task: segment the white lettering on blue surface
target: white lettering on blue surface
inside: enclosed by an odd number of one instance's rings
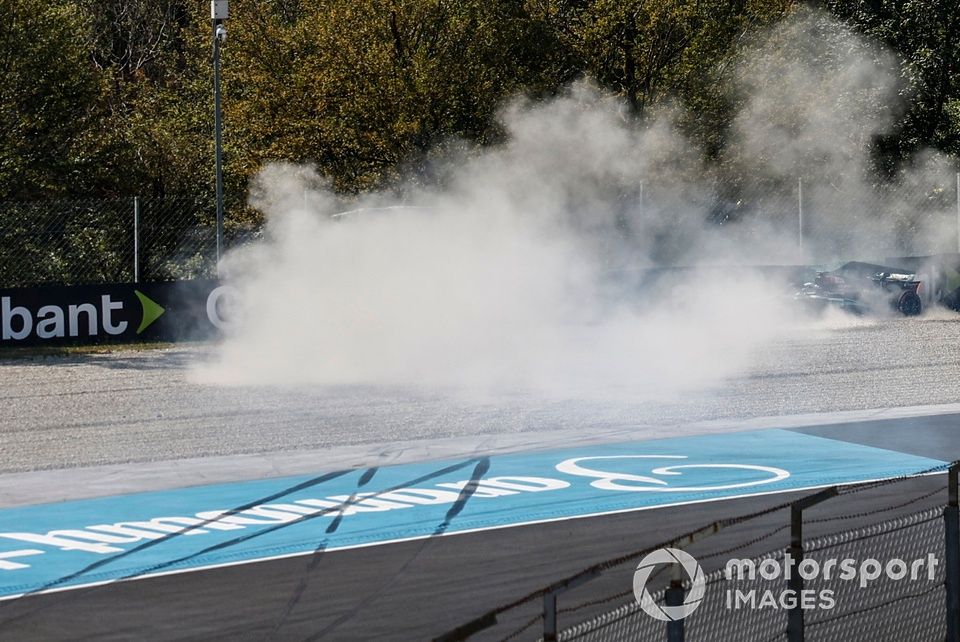
[[[173,516],[88,526],[83,528],[54,530],[46,533],[2,532],[0,538],[26,542],[63,551],[79,551],[101,555],[107,555],[124,552],[123,544],[134,544],[148,540],[158,540],[176,535],[201,535],[216,531],[242,530],[248,527],[260,527],[297,522],[313,516],[335,517],[412,508],[424,505],[450,504],[457,501],[468,486],[475,498],[493,498],[508,495],[556,490],[568,487],[568,482],[547,478],[502,476],[489,479],[469,480],[439,484],[442,488],[399,488],[387,491],[338,495],[320,499],[307,498],[289,502],[258,505],[240,510],[213,510],[197,512],[194,516]],[[20,551],[0,552],[0,570],[17,570],[30,567],[28,563],[8,561],[8,558],[44,554],[45,550],[25,549]]]

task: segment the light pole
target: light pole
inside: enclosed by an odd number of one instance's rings
[[[211,14],[213,33],[214,96],[215,144],[216,220],[216,270],[219,278],[219,266],[222,253],[223,235],[223,187],[222,164],[222,123],[221,100],[220,59],[220,50],[227,37],[227,33],[224,22],[228,17],[228,10],[229,0],[211,0]]]

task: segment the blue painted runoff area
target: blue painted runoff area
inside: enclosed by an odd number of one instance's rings
[[[946,465],[936,460],[784,430],[767,430],[638,442],[610,444],[343,471],[316,476],[297,476],[124,495],[0,510],[0,598],[24,594],[284,556],[609,513],[780,492],[928,472]]]

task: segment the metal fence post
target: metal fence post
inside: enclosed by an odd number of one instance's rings
[[[945,531],[946,596],[947,636],[947,642],[960,642],[960,520],[960,508],[958,508],[958,476],[960,476],[960,463],[954,463],[950,468],[948,474],[948,506],[944,509]]]
[[[133,277],[134,283],[139,283],[139,229],[140,209],[139,198],[135,195],[133,202]]]
[[[543,642],[555,642],[557,639],[557,591],[550,591],[544,595],[543,602],[543,617],[544,621],[543,630]]]
[[[215,159],[216,232],[216,274],[219,278],[219,265],[222,254],[223,239],[224,195],[223,177],[222,142],[221,73],[221,47],[226,38],[226,29],[223,23],[228,17],[228,2],[223,1],[211,0],[211,11],[213,34],[214,99]]]
[[[802,177],[798,177],[798,247],[800,252],[803,253],[803,235],[804,231],[803,224],[803,184]]]
[[[830,487],[820,492],[801,499],[791,504],[791,544],[788,550],[788,559],[786,560],[787,588],[794,594],[795,602],[788,614],[788,625],[787,634],[789,642],[804,642],[804,618],[800,599],[803,589],[803,579],[799,572],[799,567],[803,559],[804,554],[802,529],[803,525],[803,511],[837,495],[838,491],[836,487]]]
[[[798,565],[803,560],[802,529],[802,510],[795,505],[791,505],[791,544],[788,550],[789,558],[786,562],[785,572],[789,569],[787,587],[799,599],[803,589],[803,580],[797,571]],[[804,623],[802,610],[795,605],[788,613],[788,642],[803,642],[804,636]]]
[[[600,570],[596,568],[590,568],[572,577],[555,584],[545,590],[543,605],[543,642],[552,642],[557,640],[558,629],[557,616],[557,598],[559,594],[588,582],[600,575]]]
[[[671,581],[670,587],[665,591],[665,606],[682,606],[685,598],[685,592],[683,588],[681,580],[676,578]],[[677,620],[671,620],[667,622],[667,642],[684,642],[684,619]]]

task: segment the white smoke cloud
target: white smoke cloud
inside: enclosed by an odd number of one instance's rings
[[[404,187],[404,200],[418,207],[334,213],[396,204],[396,192],[369,193],[347,206],[311,169],[282,164],[265,167],[255,182],[250,203],[265,213],[268,224],[264,241],[231,253],[223,267],[238,290],[242,319],[196,376],[206,382],[268,384],[397,384],[477,390],[535,390],[565,395],[627,394],[639,401],[709,387],[748,367],[755,352],[771,340],[795,329],[783,287],[748,271],[678,274],[640,288],[636,269],[660,262],[726,264],[800,262],[795,221],[774,206],[754,213],[739,224],[719,226],[707,220],[722,197],[714,187],[718,169],[703,165],[701,152],[677,130],[670,112],[642,123],[626,115],[623,103],[582,81],[548,102],[514,101],[500,113],[506,143],[441,161],[438,185]],[[890,102],[896,85],[889,57],[818,14],[804,12],[770,35],[740,67],[739,84],[744,96],[730,148],[736,166],[756,178],[753,189],[793,181],[797,171],[846,172],[831,189],[878,202],[868,182],[867,142],[892,122]],[[825,24],[830,34],[811,43],[811,30]]]
[[[943,156],[927,150],[893,180],[881,185],[870,150],[880,136],[888,133],[908,106],[908,90],[898,74],[898,61],[891,51],[854,33],[825,12],[803,7],[739,53],[734,85],[738,109],[726,151],[727,177],[739,180],[752,212],[745,218],[795,240],[798,217],[798,184],[803,181],[805,260],[826,262],[843,257],[880,258],[893,255],[927,254],[955,250],[957,233],[952,199],[943,198],[945,190],[953,196],[956,164]]]
[[[530,388],[568,393],[602,390],[661,395],[707,384],[744,363],[753,347],[778,327],[779,302],[758,294],[756,278],[717,288],[684,281],[616,297],[619,267],[639,264],[657,239],[673,233],[703,234],[703,208],[679,209],[684,201],[710,202],[708,189],[694,184],[678,184],[676,216],[651,209],[629,239],[624,237],[624,194],[632,194],[637,177],[664,171],[656,167],[665,145],[681,145],[668,155],[672,167],[696,165],[695,157],[666,123],[642,129],[622,117],[619,103],[587,84],[578,84],[565,96],[546,104],[516,103],[503,113],[508,143],[452,165],[443,188],[420,189],[410,197],[422,207],[361,212],[330,218],[342,206],[328,190],[312,188],[320,179],[302,168],[274,164],[258,177],[252,202],[268,216],[267,241],[233,254],[225,266],[241,293],[244,322],[222,345],[217,362],[206,367],[202,377],[224,382],[421,384],[504,389]],[[388,194],[371,194],[361,205],[389,202]]]

